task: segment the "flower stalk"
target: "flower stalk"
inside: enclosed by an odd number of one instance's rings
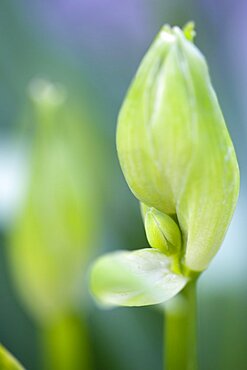
[[[44,364],[43,368],[47,370],[66,370],[71,369],[75,370],[88,369],[88,370],[92,368],[87,328],[84,320],[79,315],[70,313],[68,314],[60,315],[60,317],[56,317],[52,322],[43,326],[41,330],[43,334],[41,339],[43,348],[44,360]]]
[[[197,351],[197,318],[196,295],[196,280],[187,285],[178,295],[166,304],[165,313],[164,362],[165,366],[165,370],[198,370]]]

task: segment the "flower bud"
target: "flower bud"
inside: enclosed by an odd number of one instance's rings
[[[180,251],[181,245],[181,235],[180,230],[178,226],[174,220],[169,216],[160,212],[153,208],[149,208],[143,205],[142,206],[145,214],[144,219],[145,229],[148,241],[151,247],[158,249],[162,252],[168,256],[176,253]]]
[[[205,58],[192,42],[193,32],[192,27],[186,28],[185,33],[177,27],[164,26],[160,32],[144,58],[131,85],[120,112],[117,133],[117,146],[120,163],[128,185],[139,201],[160,212],[163,216],[158,216],[159,221],[165,215],[170,215],[178,221],[178,226],[181,230],[183,243],[179,257],[181,262],[190,270],[201,271],[205,269],[220,247],[234,211],[238,195],[239,185],[239,172],[236,156],[214,91],[211,83]],[[147,215],[148,229],[147,236],[152,246],[157,245],[159,249],[166,248],[166,237],[162,240],[161,229],[154,224],[158,215]]]
[[[28,117],[32,117],[33,132],[27,193],[9,235],[9,259],[19,294],[32,315],[43,324],[52,321],[57,315],[62,316],[75,308],[81,299],[81,283],[92,248],[96,245],[100,225],[101,209],[95,168],[99,166],[99,157],[96,161],[95,152],[99,149],[95,144],[96,138],[88,121],[89,119],[83,110],[79,109],[77,104],[71,101],[65,89],[58,84],[54,84],[49,81],[36,79],[31,84],[29,91],[32,104]]]

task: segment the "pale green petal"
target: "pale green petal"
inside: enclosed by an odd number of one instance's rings
[[[117,135],[117,149],[121,167],[127,182],[134,195],[142,202],[159,210],[168,213],[176,213],[174,199],[171,187],[169,183],[169,179],[163,171],[158,159],[155,155],[152,138],[152,123],[155,118],[157,109],[162,102],[161,97],[163,87],[163,83],[159,77],[164,68],[165,60],[170,47],[176,42],[176,37],[170,33],[168,29],[164,29],[159,36],[154,42],[150,50],[146,55],[143,60],[129,90],[120,112],[118,120]]]
[[[3,370],[24,370],[24,369],[16,359],[1,345],[0,346],[0,369]]]
[[[188,279],[171,271],[171,260],[157,250],[148,248],[139,250],[133,252],[125,251],[117,251],[104,256],[98,259],[93,266],[91,274],[91,290],[98,301],[103,304],[109,306],[140,306],[156,304],[167,301],[183,289],[186,284]]]

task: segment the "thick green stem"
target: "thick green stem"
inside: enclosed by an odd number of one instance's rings
[[[43,337],[44,369],[47,370],[66,370],[70,369],[77,370],[85,369],[89,370],[92,368],[90,359],[89,346],[86,326],[81,317],[69,314],[63,315],[57,318],[43,328]]]
[[[165,315],[165,370],[198,370],[197,355],[197,339],[196,308],[196,283],[195,281],[188,284],[181,293],[177,296],[166,306]]]

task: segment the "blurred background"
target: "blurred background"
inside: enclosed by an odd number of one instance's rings
[[[247,370],[247,268],[247,249],[245,244],[247,180],[247,22],[247,3],[243,0],[190,0],[183,2],[176,0],[124,0],[52,0],[1,0],[0,7],[0,299],[0,341],[30,370],[54,369],[59,370],[162,370],[163,315],[156,307],[102,311],[97,308],[87,290],[87,273],[92,259],[106,251],[117,249],[135,249],[147,246],[138,204],[125,183],[116,155],[115,136],[117,115],[126,91],[142,57],[163,23],[182,26],[189,20],[195,20],[197,33],[196,43],[207,58],[213,82],[238,155],[241,173],[241,190],[237,210],[222,248],[199,283],[199,341],[200,369]]]

